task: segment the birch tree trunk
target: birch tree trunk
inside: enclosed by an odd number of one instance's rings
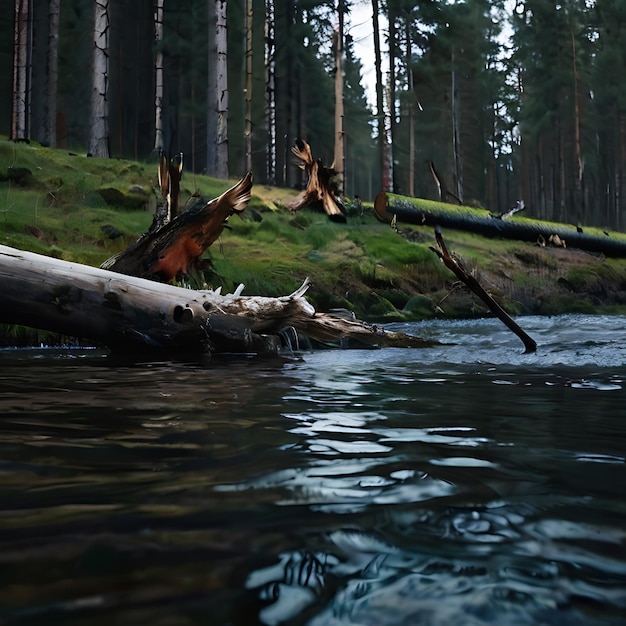
[[[94,8],[94,23],[93,40],[94,44],[93,59],[91,114],[91,121],[89,147],[89,152],[93,157],[109,158],[108,115],[108,81],[109,59],[109,0],[96,0]]]
[[[207,127],[207,173],[212,176],[224,179],[228,178],[228,104],[227,59],[227,4],[226,0],[209,0],[208,7],[208,46],[209,50],[207,82],[208,86]]]
[[[52,148],[56,147],[57,140],[56,133],[56,126],[57,108],[56,104],[58,77],[58,55],[60,0],[49,0],[48,7],[48,34],[47,57],[46,92],[46,96],[44,122],[44,140],[47,145]]]
[[[389,53],[389,72],[387,97],[388,99],[388,109],[389,131],[387,147],[388,151],[389,183],[391,191],[395,191],[394,160],[394,149],[396,133],[396,118],[397,114],[396,99],[396,55],[397,41],[396,12],[390,2],[387,9],[388,19]]]
[[[13,88],[11,134],[10,138],[15,141],[29,140],[30,94],[30,61],[32,40],[31,35],[32,22],[31,17],[31,0],[15,0],[15,18],[13,56]]]
[[[157,151],[164,149],[163,126],[163,110],[164,88],[164,60],[162,47],[163,37],[163,22],[164,0],[156,0],[154,16],[155,40],[156,55],[155,60],[155,140],[154,149]]]
[[[216,0],[216,44],[217,48],[216,71],[216,88],[217,134],[217,153],[216,174],[218,178],[227,179],[229,174],[228,165],[228,111],[229,101],[227,63],[227,0]]]
[[[246,39],[245,56],[246,70],[245,99],[246,107],[244,137],[245,161],[244,165],[245,171],[252,172],[252,82],[253,60],[253,43],[252,38],[253,32],[253,11],[252,0],[245,0],[245,23]]]
[[[338,27],[334,34],[335,44],[335,130],[334,153],[334,161],[333,166],[336,171],[337,188],[340,194],[343,194],[344,188],[345,158],[344,109],[344,79],[343,75],[344,27],[344,4],[343,0],[338,0],[337,8],[338,20]]]
[[[408,102],[409,143],[409,185],[408,190],[411,197],[415,196],[415,111],[414,102],[415,98],[413,81],[412,62],[411,25],[410,14],[408,12],[406,22],[406,30],[405,34],[406,48],[406,62],[407,80]]]
[[[265,5],[265,39],[266,97],[267,138],[266,159],[266,183],[269,185],[276,185],[276,163],[277,159],[276,128],[276,101],[275,68],[276,61],[275,54],[276,50],[275,41],[275,17],[273,0],[266,0]]]

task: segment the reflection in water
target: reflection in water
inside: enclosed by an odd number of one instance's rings
[[[624,624],[626,611],[626,511],[623,500],[626,475],[623,370],[625,364],[623,318],[533,318],[521,325],[540,342],[537,355],[522,355],[516,340],[492,321],[434,323],[410,327],[456,344],[426,349],[303,353],[278,359],[225,358],[193,363],[120,363],[94,352],[0,352],[0,562],[4,573],[0,587],[0,618],[25,623],[252,624],[371,625],[422,624]]]

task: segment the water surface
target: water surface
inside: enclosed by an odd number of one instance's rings
[[[277,358],[221,357],[195,362],[121,362],[98,350],[7,350],[0,353],[0,621],[28,624],[198,624],[425,625],[626,624],[626,326],[624,317],[561,316],[518,319],[539,346],[536,354],[525,355],[520,341],[496,320],[395,324],[392,328],[439,339],[449,344],[421,350],[396,349],[302,352]]]

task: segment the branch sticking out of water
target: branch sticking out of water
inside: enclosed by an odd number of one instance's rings
[[[459,263],[449,252],[439,228],[435,230],[435,236],[439,249],[430,245],[430,249],[437,254],[447,268],[451,270],[465,285],[475,293],[506,326],[520,338],[525,347],[525,353],[532,353],[536,351],[537,347],[536,343],[508,314],[487,292],[474,277],[464,268]]]

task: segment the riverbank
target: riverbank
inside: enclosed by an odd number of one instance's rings
[[[208,286],[229,291],[244,283],[246,295],[280,296],[294,291],[308,275],[314,284],[306,295],[319,311],[346,308],[362,319],[376,322],[413,321],[439,317],[470,317],[488,314],[481,302],[459,285],[430,248],[434,243],[433,228],[397,223],[395,229],[376,220],[372,204],[365,203],[363,211],[349,204],[347,224],[330,223],[325,214],[307,208],[292,215],[284,208],[297,191],[254,185],[252,199],[242,218],[234,216],[219,242],[208,251],[206,271],[189,279],[192,287]],[[93,159],[58,150],[0,141],[0,244],[96,266],[131,243],[149,227],[156,202],[154,192],[156,164]],[[459,255],[481,283],[510,314],[626,313],[626,259],[608,258],[569,247],[541,246],[533,243],[488,238],[451,229],[442,233],[449,247]],[[186,173],[182,185],[183,202],[194,194],[210,200],[233,183]]]

